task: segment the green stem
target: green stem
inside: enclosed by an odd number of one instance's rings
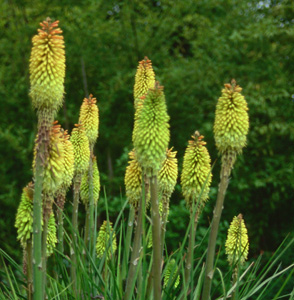
[[[164,251],[165,234],[166,232],[166,225],[168,217],[169,209],[169,200],[167,196],[168,195],[163,195],[162,198],[162,203],[163,207],[162,218],[161,235],[161,252],[163,255]]]
[[[42,143],[37,150],[36,158],[35,171],[35,178],[33,206],[33,268],[33,295],[35,300],[43,299],[42,290],[43,290],[42,261],[42,220],[42,188],[43,182],[44,166],[42,162],[42,156],[45,152],[45,145],[46,144]]]
[[[77,259],[76,254],[76,250],[78,246],[77,244],[78,224],[78,215],[79,197],[81,181],[81,174],[77,174],[74,179],[74,198],[72,216],[72,222],[73,232],[72,243],[73,243],[71,251],[71,278],[73,282],[73,288],[76,293],[78,293],[77,288],[76,271]]]
[[[153,259],[152,271],[153,275],[153,300],[161,300],[161,262],[162,264],[161,240],[160,236],[161,230],[161,224],[159,211],[158,194],[157,176],[153,175],[150,179],[151,204],[151,213],[152,225]]]
[[[213,277],[214,269],[213,267],[214,263],[214,259],[216,242],[218,230],[219,225],[223,208],[223,205],[226,191],[228,186],[230,173],[233,165],[232,160],[232,155],[226,152],[223,155],[221,172],[219,188],[217,198],[216,205],[214,211],[209,240],[208,245],[207,256],[206,261],[205,276],[204,283],[202,300],[209,300],[210,298],[211,285]]]
[[[234,286],[236,284],[238,277],[238,266],[237,264],[233,271],[232,280],[233,278],[232,282],[232,286]],[[236,293],[237,285],[232,294],[232,300],[235,300],[236,296]]]
[[[63,211],[65,199],[65,190],[64,190],[58,195],[57,200],[57,212],[56,210],[57,216],[57,222],[58,226],[57,230],[58,238],[58,250],[60,253],[64,253],[64,247],[63,243],[64,237],[63,218]]]
[[[89,181],[89,226],[88,239],[89,250],[93,255],[93,259],[94,261],[96,256],[95,252],[95,249],[94,244],[95,246],[95,242],[93,239],[94,225],[95,227],[94,216],[94,210],[95,206],[94,199],[94,191],[93,172],[93,148],[91,145],[90,153],[91,151],[89,166],[89,177],[88,175]]]
[[[32,265],[33,267],[32,260],[32,240],[31,238],[27,240],[26,253],[27,274],[27,294],[28,300],[32,300],[33,294],[33,278]]]
[[[126,285],[124,300],[129,300],[132,298],[132,294],[134,289],[138,264],[140,259],[141,246],[142,234],[142,224],[145,212],[144,210],[145,206],[143,202],[144,200],[145,202],[145,197],[143,196],[140,200],[138,206],[138,211],[137,224],[134,239],[133,246],[130,263],[128,275]]]

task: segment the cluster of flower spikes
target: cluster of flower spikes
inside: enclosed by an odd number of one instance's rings
[[[94,203],[97,204],[99,198],[100,188],[100,179],[98,167],[97,163],[96,158],[95,156],[92,157],[93,169],[93,195]],[[88,171],[84,173],[82,177],[80,193],[81,199],[85,206],[88,207],[89,201],[89,173]]]
[[[99,230],[99,231],[96,244],[96,249],[97,257],[101,259],[104,255],[107,250],[106,257],[106,259],[109,260],[111,259],[112,255],[114,255],[116,250],[117,250],[117,244],[114,230],[113,230],[111,222],[104,221]]]
[[[230,265],[234,265],[237,263],[244,264],[245,260],[247,260],[249,249],[249,245],[247,229],[241,213],[237,217],[235,216],[232,221],[228,230],[227,239],[225,245],[225,249]]]
[[[206,147],[205,148],[206,142],[203,141],[204,136],[200,135],[197,130],[190,141],[189,139],[188,145],[185,152],[182,171],[181,178],[182,191],[186,201],[188,207],[192,210],[194,204],[198,203],[199,211],[203,208],[208,198],[209,191],[212,178],[211,169],[211,161],[210,156]]]
[[[17,229],[17,234],[18,234],[17,238],[20,242],[22,247],[25,248],[28,240],[32,238],[33,228],[33,204],[34,186],[31,181],[23,190],[23,192],[21,196],[21,200],[17,211],[15,225]],[[53,211],[50,216],[48,225],[47,244],[47,256],[52,254],[57,242],[56,231],[56,226]]]
[[[166,267],[164,274],[164,282],[163,287],[167,287],[170,280],[170,282],[173,282],[174,280],[174,288],[177,288],[180,282],[180,275],[177,275],[178,271],[178,266],[177,268],[175,259],[171,259]],[[171,274],[172,274],[172,278],[170,279]]]
[[[149,57],[145,57],[141,62],[140,60],[135,77],[134,92],[134,105],[136,110],[138,105],[138,104],[141,100],[139,99],[143,96],[148,92],[149,88],[153,88],[155,84],[155,74],[152,67],[152,62],[147,58]]]
[[[144,99],[144,104],[138,116],[137,127],[134,138],[134,144],[138,161],[147,176],[150,177],[157,174],[160,169],[165,158],[166,148],[167,150],[170,138],[169,125],[169,116],[168,116],[163,87],[156,83],[155,88],[150,88]]]
[[[21,197],[21,199],[17,212],[16,217],[15,226],[17,229],[17,238],[20,242],[22,247],[25,248],[27,243],[27,240],[31,238],[33,230],[33,201],[34,189],[33,184],[31,181],[23,190]]]
[[[129,152],[129,160],[128,164],[129,164],[126,168],[125,177],[124,179],[126,191],[126,195],[130,205],[136,210],[138,209],[139,200],[141,199],[142,195],[142,169],[136,158],[135,150],[133,148],[133,150]],[[146,207],[147,207],[149,202],[150,202],[150,193],[151,192],[147,191]]]
[[[75,124],[75,128],[72,131],[70,139],[74,149],[74,163],[75,175],[80,174],[82,175],[84,173],[88,170],[89,165],[90,155],[89,140],[86,134],[84,127],[80,124]]]
[[[43,192],[48,195],[54,195],[63,183],[66,165],[65,158],[65,153],[63,139],[63,134],[61,131],[61,127],[56,120],[51,128],[49,135],[48,154],[45,161],[43,185]],[[33,168],[35,172],[36,156],[38,144],[37,140],[35,144],[34,155]]]
[[[96,98],[93,98],[93,95],[90,95],[89,98],[85,98],[81,106],[80,111],[79,123],[83,125],[91,147],[93,147],[98,137],[99,117],[99,112],[98,107],[96,103],[97,102]]]
[[[222,91],[222,96],[218,100],[216,108],[214,128],[214,134],[217,148],[221,154],[230,152],[232,156],[232,164],[234,163],[236,155],[242,152],[242,148],[246,145],[246,138],[249,128],[249,120],[247,103],[244,97],[241,93],[242,89],[240,86],[236,85],[236,81],[233,79],[231,84],[225,84],[225,87]]]
[[[30,79],[31,85],[30,94],[34,108],[40,111],[49,111],[55,113],[61,107],[63,99],[64,91],[65,63],[65,50],[63,36],[61,35],[62,31],[58,26],[59,21],[51,22],[50,18],[48,18],[39,25],[43,28],[38,30],[38,34],[34,36],[32,40],[33,46],[30,59]]]

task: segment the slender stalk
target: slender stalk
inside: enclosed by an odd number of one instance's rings
[[[161,263],[162,257],[160,232],[161,234],[161,224],[159,211],[158,194],[157,176],[153,175],[150,179],[151,204],[151,213],[152,225],[153,259],[152,271],[153,273],[153,300],[157,300],[161,299]]]
[[[79,200],[79,196],[81,181],[81,174],[77,174],[74,179],[74,198],[72,216],[73,236],[72,241],[73,243],[71,251],[71,278],[73,282],[73,287],[76,292],[77,292],[76,270],[77,261],[76,254],[77,243],[78,225],[78,212]]]
[[[32,263],[32,238],[28,239],[26,249],[26,255],[27,273],[27,294],[28,300],[32,300],[33,298],[33,280]]]
[[[63,253],[64,251],[63,239],[64,235],[63,220],[63,212],[59,207],[57,210],[57,218],[58,226],[57,230],[58,240],[58,246],[57,248],[60,253]]]
[[[189,280],[190,282],[191,273],[193,273],[193,264],[194,250],[196,231],[198,223],[198,218],[199,214],[198,211],[194,214],[192,211],[190,215],[191,222],[190,233],[188,247],[186,259],[185,270],[185,279],[186,287],[189,287]],[[193,281],[191,285],[191,291],[193,288]]]
[[[36,158],[35,181],[34,189],[33,210],[33,272],[33,295],[35,300],[43,298],[42,293],[43,280],[42,271],[42,254],[41,252],[42,246],[42,191],[43,179],[44,167],[41,156],[44,152],[46,144],[42,143],[37,150]]]
[[[137,271],[138,263],[140,259],[141,248],[142,232],[142,225],[145,212],[144,207],[145,209],[145,196],[143,191],[142,195],[144,195],[140,200],[138,206],[138,211],[137,224],[134,239],[133,246],[130,263],[128,275],[126,285],[124,300],[128,300],[132,298],[132,295],[134,287],[134,282],[136,279],[136,275]]]
[[[87,236],[88,236],[88,242],[90,253],[92,253],[92,248],[95,244],[94,240],[93,239],[94,225],[95,227],[94,218],[94,210],[95,206],[94,199],[94,192],[93,173],[93,146],[90,146],[90,153],[89,172],[89,177],[88,175],[89,181],[89,229],[90,229]],[[93,259],[95,259],[95,251],[93,251]]]
[[[238,266],[237,264],[233,271],[232,280],[233,278],[232,282],[232,286],[234,286],[236,284],[238,277]],[[236,287],[232,293],[232,300],[235,300],[236,296],[236,292],[237,286]]]
[[[89,208],[90,207],[86,206],[86,211],[85,224],[85,228],[84,239],[85,247],[88,247],[89,237],[89,229],[90,217],[90,213]]]
[[[232,168],[232,162],[229,157],[228,153],[224,153],[223,156],[221,172],[219,188],[217,198],[216,204],[213,217],[208,246],[206,262],[205,275],[203,291],[202,300],[209,300],[210,298],[211,285],[213,277],[214,269],[213,271],[214,260],[216,241],[218,230],[219,224],[221,217],[225,195],[228,186],[230,173]]]
[[[127,268],[129,260],[129,256],[131,247],[131,239],[134,225],[135,211],[134,207],[132,206],[131,205],[130,209],[127,226],[127,230],[124,247],[123,262],[122,275],[122,279],[123,281],[126,277],[127,273]]]
[[[161,234],[161,252],[163,256],[164,250],[165,235],[166,229],[166,225],[168,217],[169,205],[168,199],[166,195],[163,195],[162,198],[163,209],[162,213],[162,217]]]

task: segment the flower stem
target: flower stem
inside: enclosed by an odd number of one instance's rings
[[[229,181],[229,177],[232,169],[233,164],[232,159],[232,155],[226,151],[223,155],[221,172],[219,188],[217,198],[216,205],[214,211],[209,240],[208,245],[207,255],[206,262],[205,275],[202,300],[210,300],[210,293],[214,270],[213,270],[216,241],[217,237],[218,229],[221,217],[225,195],[228,185]]]
[[[28,239],[26,249],[26,254],[27,272],[27,294],[28,300],[32,300],[33,294],[33,281],[32,264],[32,238]]]

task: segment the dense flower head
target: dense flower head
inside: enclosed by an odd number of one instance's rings
[[[32,237],[33,227],[33,198],[34,192],[33,187],[33,183],[31,182],[24,188],[21,196],[21,200],[17,211],[16,217],[15,226],[17,229],[17,238],[20,242],[23,248],[27,247],[26,246],[27,240],[31,238]]]
[[[177,268],[175,259],[171,259],[166,267],[164,274],[164,287],[168,287],[167,286],[170,280],[171,283],[172,282],[174,281],[174,288],[177,288],[180,282],[180,275],[177,275],[178,271],[178,266]],[[170,279],[171,275],[172,273],[172,278]]]
[[[147,176],[157,175],[165,158],[166,148],[167,150],[170,138],[169,125],[169,117],[167,113],[167,110],[163,88],[157,83],[154,88],[149,89],[144,100],[144,104],[140,111],[138,118],[136,133],[134,137],[134,146],[136,150],[137,159]]]
[[[93,195],[94,203],[97,204],[99,198],[100,188],[100,179],[98,167],[96,157],[94,156],[92,157],[93,171]],[[82,177],[80,193],[82,202],[83,202],[86,207],[89,205],[89,173],[88,171],[84,173]]]
[[[80,124],[75,124],[75,128],[72,130],[72,134],[71,135],[70,140],[73,145],[74,151],[74,157],[75,163],[74,161],[75,174],[81,174],[85,173],[88,169],[89,165],[90,155],[89,141],[84,129],[82,125]]]
[[[34,108],[38,110],[49,109],[54,112],[58,110],[62,104],[64,92],[65,62],[64,39],[63,41],[62,30],[58,26],[59,21],[53,22],[48,18],[41,23],[40,22],[41,29],[38,29],[38,34],[34,36],[32,40],[33,46],[30,59],[30,79],[31,85],[30,94]]]
[[[237,217],[235,216],[232,221],[228,230],[227,239],[225,245],[226,254],[227,254],[230,265],[233,265],[237,263],[244,264],[245,260],[247,260],[248,256],[249,249],[249,245],[247,229],[244,222],[242,214],[239,214]]]
[[[90,143],[90,145],[94,145],[98,137],[99,115],[98,107],[96,103],[97,102],[96,98],[93,98],[93,95],[90,94],[89,98],[85,98],[81,106],[80,110],[80,114],[79,123],[83,125],[85,131]]]
[[[165,195],[169,198],[174,190],[175,185],[176,185],[178,173],[178,164],[176,156],[177,152],[178,151],[172,151],[173,148],[166,150],[166,157],[159,172],[158,177],[159,188],[160,194]]]
[[[152,67],[152,62],[147,58],[149,57],[145,57],[141,62],[140,60],[135,77],[134,91],[135,109],[137,109],[137,106],[140,101],[141,97],[143,96],[148,92],[149,88],[153,88],[155,84],[155,74]]]
[[[104,255],[107,250],[106,259],[110,260],[112,255],[114,255],[117,249],[117,245],[116,241],[115,232],[113,231],[112,224],[111,222],[104,221],[100,228],[97,239],[96,245],[96,249],[97,257],[101,259]]]
[[[248,108],[247,103],[244,97],[241,93],[242,88],[236,84],[235,80],[232,80],[232,84],[225,84],[225,88],[222,90],[222,94],[217,103],[215,116],[214,131],[216,146],[221,154],[228,150],[232,150],[238,153],[242,152],[242,148],[246,145],[246,138],[248,131],[249,127],[249,123]]]
[[[210,156],[206,147],[205,148],[206,142],[203,141],[203,137],[197,130],[189,142],[185,152],[182,171],[181,178],[182,191],[186,201],[189,208],[192,209],[193,202],[196,204],[200,198],[199,206],[201,210],[208,198],[209,191],[212,177],[211,170],[211,161]]]
[[[61,131],[61,126],[55,121],[52,126],[50,130],[49,136],[48,153],[44,166],[43,192],[47,194],[54,194],[61,186],[63,182],[63,175],[65,171],[65,160],[63,139]],[[35,172],[35,163],[38,144],[36,141],[35,145],[33,167]]]
[[[47,256],[50,256],[53,252],[56,246],[57,242],[56,226],[55,219],[53,211],[50,215],[48,222],[47,242]]]

